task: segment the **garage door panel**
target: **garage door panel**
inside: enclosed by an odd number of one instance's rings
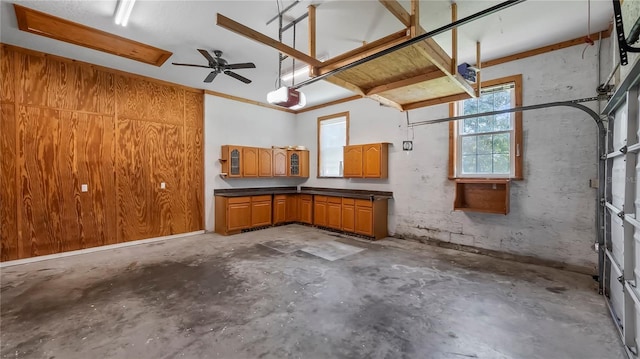
[[[625,167],[626,163],[624,157],[618,157],[613,159],[613,162],[611,174],[611,202],[617,209],[622,209],[624,203],[625,187]]]
[[[623,220],[616,216],[611,216],[611,246],[610,250],[617,264],[622,268],[624,265],[624,233]]]
[[[622,323],[622,319],[624,318],[624,294],[622,285],[617,279],[620,275],[614,267],[613,265],[609,265],[607,275],[610,280],[608,283],[609,289],[609,297],[610,303],[615,313],[616,318],[614,318],[618,323]]]
[[[618,150],[626,145],[627,131],[627,111],[626,107],[622,110],[618,111],[615,116],[614,124],[613,129],[613,143],[612,141],[614,151]]]

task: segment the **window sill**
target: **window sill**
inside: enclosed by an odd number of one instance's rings
[[[473,180],[494,181],[504,181],[502,180],[519,181],[524,180],[524,177],[479,177],[481,176],[476,177],[454,176],[449,176],[448,179],[451,180]]]
[[[454,210],[461,211],[500,214],[508,215],[509,209],[510,179],[506,178],[499,179],[473,178],[460,178],[455,180],[456,183],[454,205]]]

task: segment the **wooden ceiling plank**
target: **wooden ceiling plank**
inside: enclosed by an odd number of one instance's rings
[[[411,16],[403,7],[398,1],[394,0],[379,0],[380,3],[390,12],[406,27],[411,27]]]
[[[161,66],[172,54],[171,52],[87,26],[22,6],[14,4],[15,11],[19,29],[27,32],[99,51],[145,63],[157,66]]]
[[[401,43],[409,39],[409,37],[406,29],[404,29],[355,49],[334,57],[323,62],[322,66],[318,70],[318,74],[321,75],[328,72],[363,58],[374,54]]]
[[[381,93],[387,91],[408,86],[445,76],[444,75],[441,70],[437,69],[433,71],[406,79],[401,80],[387,84],[374,87],[364,92],[368,96]]]
[[[273,48],[287,55],[314,67],[317,67],[321,66],[322,62],[312,57],[297,50],[248,27],[218,13],[217,16],[217,25],[228,30]]]

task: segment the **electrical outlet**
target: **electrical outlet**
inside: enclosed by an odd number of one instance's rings
[[[86,184],[81,184],[81,192],[88,192],[88,185]]]
[[[161,182],[160,187],[162,189],[166,189],[166,184],[165,182]]]

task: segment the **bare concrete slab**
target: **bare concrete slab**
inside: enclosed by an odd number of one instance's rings
[[[624,358],[624,353],[602,298],[595,292],[595,283],[589,276],[392,239],[374,242],[343,238],[309,227],[291,225],[226,237],[208,234],[4,268],[1,273],[0,354],[4,358],[403,358],[543,358]],[[330,261],[296,248],[343,244],[360,250]]]

